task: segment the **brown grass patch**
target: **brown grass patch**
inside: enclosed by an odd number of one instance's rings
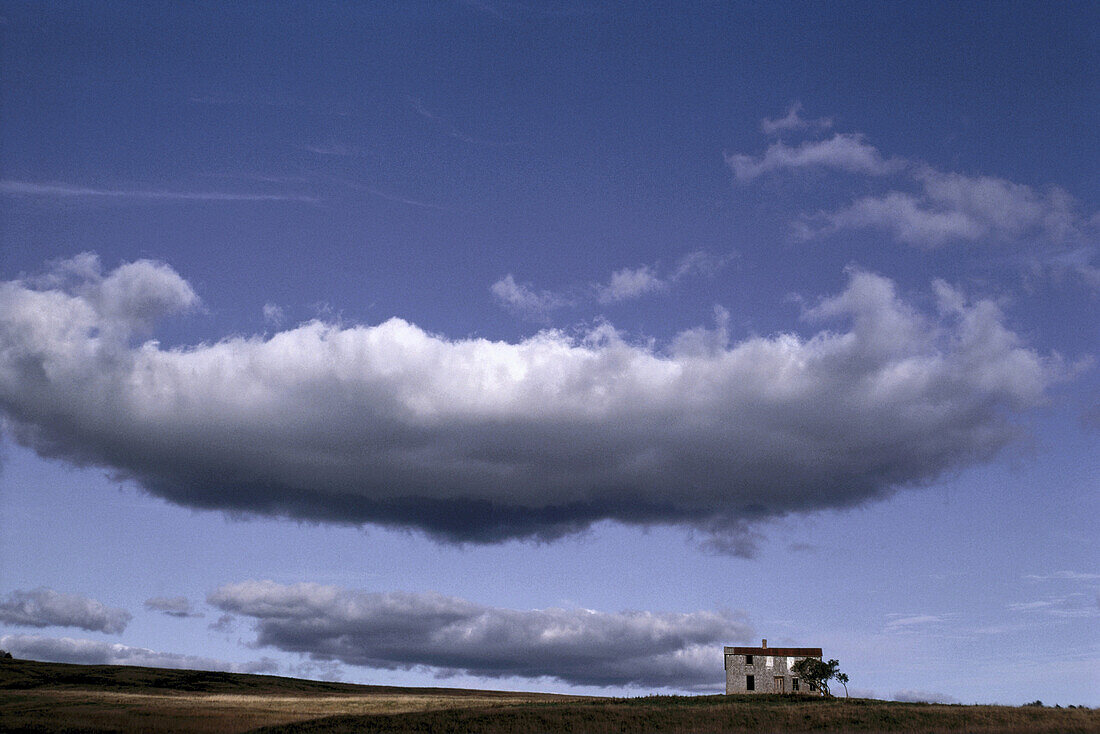
[[[662,732],[686,734],[784,732],[902,732],[999,734],[1100,732],[1100,710],[1033,707],[934,705],[858,699],[821,699],[795,695],[667,696],[621,699],[439,688],[404,688],[333,683],[267,676],[113,666],[86,666],[10,661],[0,664],[0,729],[6,732],[241,732],[263,727],[269,732],[480,732],[585,732],[591,734]]]
[[[524,732],[582,732],[588,734],[609,734],[661,732],[684,734],[787,732],[894,732],[938,734],[969,732],[977,734],[1020,734],[1036,732],[1100,732],[1100,710],[918,704],[858,699],[822,699],[793,696],[758,695],[744,696],[657,697],[521,704],[485,709],[478,708],[448,709],[393,715],[343,716],[299,722],[262,730],[268,733],[410,732],[498,734]]]
[[[117,666],[90,666],[18,661],[0,663],[0,731],[55,732],[244,732],[258,727],[340,715],[371,716],[474,707],[491,709],[496,706],[576,698],[546,694],[438,688],[407,688],[384,686],[367,686],[271,676]]]
[[[360,717],[473,707],[490,708],[511,703],[514,699],[495,696],[456,696],[380,693],[331,695],[213,694],[186,692],[146,693],[67,689],[39,689],[28,691],[0,691],[0,729],[31,731],[139,731],[242,732],[260,727],[340,715]],[[514,703],[528,702],[538,697],[516,694]]]

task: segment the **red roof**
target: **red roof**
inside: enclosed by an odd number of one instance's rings
[[[725,647],[725,654],[755,655],[785,657],[822,657],[823,652],[821,648],[783,648],[745,647]]]

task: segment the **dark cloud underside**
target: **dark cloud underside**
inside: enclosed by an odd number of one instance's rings
[[[549,329],[519,343],[444,339],[397,318],[374,326],[337,326],[314,321],[275,334],[172,350],[141,342],[164,315],[195,307],[199,299],[185,280],[166,265],[140,260],[104,274],[92,255],[61,263],[41,278],[0,283],[0,403],[10,435],[43,455],[110,467],[159,496],[185,506],[348,523],[370,523],[415,528],[448,540],[486,542],[525,537],[553,538],[606,518],[629,523],[676,523],[733,535],[753,521],[798,512],[854,505],[993,455],[1014,436],[1008,416],[1040,401],[1059,366],[1021,343],[992,301],[973,301],[937,282],[937,313],[922,314],[901,300],[888,278],[854,270],[846,290],[805,312],[806,321],[829,327],[806,339],[789,333],[731,343],[723,327],[685,331],[663,349],[629,343],[606,325],[578,338]]]
[[[48,588],[41,587],[29,591],[15,590],[0,600],[0,622],[8,625],[38,627],[57,626],[74,627],[86,630],[115,634],[123,632],[133,617],[125,609],[110,607],[96,600],[75,594],[62,593]]]
[[[460,673],[488,678],[555,678],[574,685],[663,687],[708,690],[720,688],[722,677],[721,644],[749,638],[753,633],[742,615],[727,612],[662,613],[640,612],[606,613],[582,609],[519,610],[489,607],[462,599],[431,593],[375,593],[307,583],[283,585],[268,581],[247,581],[220,587],[207,598],[210,604],[226,612],[251,618],[255,624],[257,645],[310,655],[314,659],[384,669],[427,667],[442,676]]]

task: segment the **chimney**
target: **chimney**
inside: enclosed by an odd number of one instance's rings
[[[762,643],[761,647],[765,649],[767,648],[767,642],[766,638],[764,639],[762,639]]]

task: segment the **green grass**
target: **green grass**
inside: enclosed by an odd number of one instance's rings
[[[606,698],[441,688],[407,688],[323,682],[273,676],[115,666],[83,666],[15,660],[0,662],[0,730],[7,732],[337,732],[569,732],[593,734],[647,732],[705,733],[816,732],[902,732],[998,734],[1100,732],[1100,710],[1038,707],[976,706],[904,703],[862,699],[825,699],[794,695],[658,696],[631,698]]]

